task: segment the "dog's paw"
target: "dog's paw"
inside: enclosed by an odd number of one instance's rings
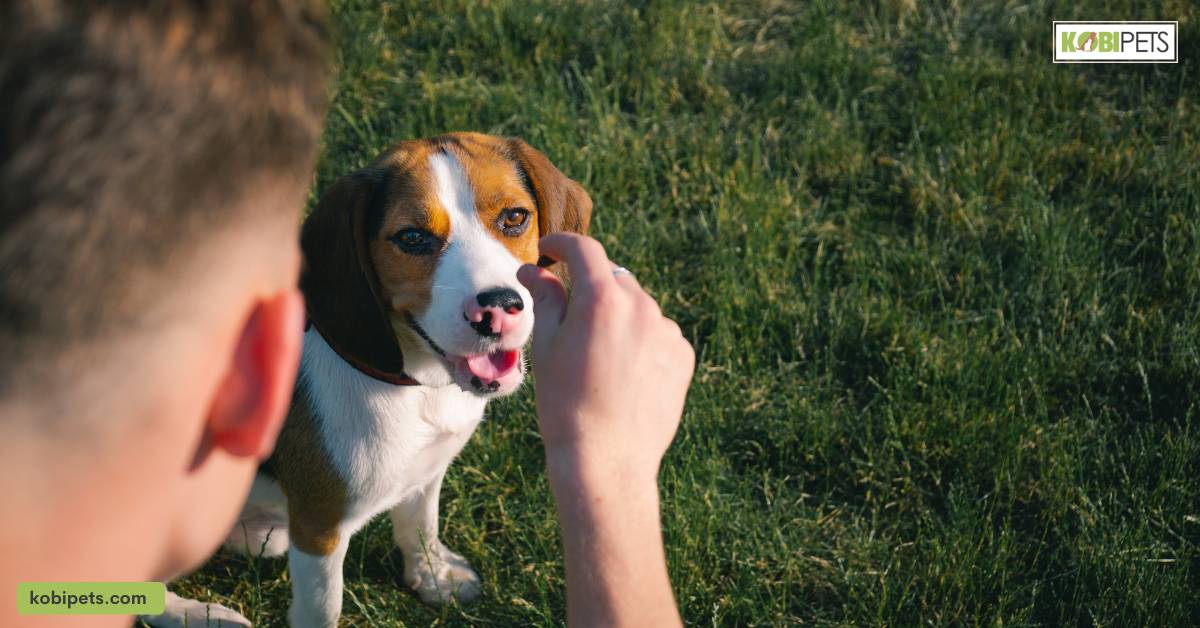
[[[251,556],[271,558],[285,555],[289,546],[288,521],[286,513],[279,508],[254,504],[246,504],[237,522],[224,542],[225,548]]]
[[[164,612],[159,615],[139,617],[143,622],[156,628],[251,628],[251,623],[245,617],[233,610],[218,604],[183,598],[169,591],[167,591]]]
[[[465,559],[439,542],[432,546],[426,547],[416,554],[405,558],[405,583],[416,592],[423,602],[431,606],[441,606],[453,601],[461,603],[468,603],[478,598],[482,591],[482,581]]]

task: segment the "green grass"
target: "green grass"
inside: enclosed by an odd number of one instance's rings
[[[632,269],[695,344],[700,359],[683,424],[662,470],[663,520],[672,579],[688,625],[1186,625],[1200,622],[1200,8],[1190,2],[792,2],[462,2],[335,2],[338,72],[314,193],[395,141],[461,129],[522,136],[588,189],[595,201],[594,232],[616,260]],[[468,607],[430,610],[400,586],[401,565],[384,517],[354,539],[346,565],[345,625],[554,625],[564,621],[563,564],[529,393],[489,407],[489,418],[452,468],[443,493],[443,538],[472,561],[485,580],[485,599]],[[1179,65],[1051,65],[1051,19],[1179,19],[1182,57]],[[284,561],[257,561],[224,554],[177,588],[239,609],[261,625],[283,625],[290,591]]]

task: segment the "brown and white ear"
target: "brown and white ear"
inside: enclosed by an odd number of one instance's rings
[[[592,201],[581,185],[565,176],[540,152],[518,138],[508,138],[507,143],[528,179],[537,203],[539,235],[543,236],[554,232],[568,231],[587,235],[593,205]]]
[[[303,225],[300,239],[304,262],[300,283],[305,299],[309,320],[335,351],[358,362],[357,366],[384,378],[403,376],[403,358],[382,300],[378,277],[369,253],[368,239],[375,234],[366,234],[365,215],[378,182],[371,173],[359,172],[341,178],[323,194],[318,204]]]

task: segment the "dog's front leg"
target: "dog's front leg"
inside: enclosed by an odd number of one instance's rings
[[[405,567],[404,574],[405,583],[416,592],[424,603],[435,606],[442,605],[452,600],[464,603],[478,598],[481,592],[481,579],[464,558],[446,547],[438,538],[438,506],[443,473],[426,488],[393,508],[390,513],[393,526],[393,537],[404,558]]]
[[[341,611],[343,592],[343,564],[350,535],[344,534],[337,537],[334,546],[318,548],[331,550],[326,554],[308,553],[292,545],[289,549],[289,570],[292,583],[292,600],[288,619],[293,628],[336,628]]]

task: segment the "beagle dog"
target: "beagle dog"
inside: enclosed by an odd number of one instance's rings
[[[538,237],[554,231],[587,232],[592,204],[584,190],[523,141],[471,133],[459,133],[399,144],[329,187],[302,228],[301,243],[304,259],[301,282],[309,317],[295,393],[274,453],[261,467],[244,510],[226,545],[256,554],[288,554],[292,594],[289,618],[293,627],[336,626],[343,593],[342,567],[350,537],[380,512],[389,511],[395,542],[404,559],[404,581],[427,604],[472,600],[481,594],[481,580],[463,557],[446,547],[438,537],[438,495],[446,470],[481,421],[487,400],[510,394],[521,385],[526,367],[522,352],[534,328],[531,295],[515,278],[519,265],[538,261]],[[146,620],[155,625],[198,625],[229,610],[169,595],[167,614]]]

